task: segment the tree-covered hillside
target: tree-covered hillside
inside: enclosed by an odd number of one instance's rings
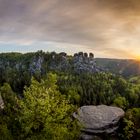
[[[140,61],[129,59],[115,59],[99,58],[94,59],[96,60],[96,64],[103,69],[104,69],[108,71],[116,74],[121,75],[127,78],[127,77],[136,76],[140,74]]]
[[[131,64],[131,62],[119,60],[102,61],[99,66],[99,60],[95,60],[93,54],[81,53],[76,54],[73,56],[68,56],[64,53],[57,54],[53,52],[51,53],[46,53],[41,51],[34,53],[22,54],[18,53],[0,54],[0,120],[0,139],[5,140],[46,140],[78,140],[80,133],[80,129],[82,126],[72,117],[77,108],[86,105],[99,105],[103,104],[108,105],[117,106],[123,109],[127,113],[119,126],[116,136],[119,140],[124,139],[129,140],[134,139],[138,140],[140,137],[140,127],[139,123],[140,117],[140,77],[138,76],[132,77],[133,73],[132,71],[130,75],[126,74],[127,78],[126,78],[115,72],[121,68],[126,67],[123,63]],[[112,73],[106,70],[107,65],[111,69]],[[117,63],[122,64],[117,69],[116,65]],[[131,70],[127,66],[127,71]]]

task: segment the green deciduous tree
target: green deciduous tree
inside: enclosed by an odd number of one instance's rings
[[[21,112],[21,116],[19,118],[22,128],[22,135],[19,137],[22,139],[26,139],[33,140],[37,139],[46,140],[70,140],[75,139],[79,131],[78,132],[78,127],[77,122],[73,120],[71,116],[74,111],[74,107],[66,100],[65,96],[61,95],[57,88],[56,81],[57,83],[56,77],[57,76],[53,74],[49,74],[47,78],[47,80],[41,80],[41,82],[40,83],[34,79],[32,79],[30,87],[26,87],[24,93],[24,99],[20,101]]]
[[[16,129],[17,131],[18,127],[18,123],[17,120],[18,112],[17,99],[15,94],[12,90],[9,84],[5,83],[0,89],[0,93],[2,96],[4,103],[4,108],[1,113],[2,113],[2,115],[0,119],[0,135],[1,135],[3,140],[13,140],[12,135],[17,135]]]
[[[113,105],[120,107],[123,109],[126,109],[127,108],[129,104],[125,97],[120,97],[122,96],[115,98],[114,103],[113,101]]]
[[[129,140],[136,139],[134,140],[139,140],[140,136],[140,122],[139,124],[140,120],[140,108],[132,108],[134,109],[129,109],[126,113],[124,120],[125,126],[123,130],[124,130],[124,138]]]

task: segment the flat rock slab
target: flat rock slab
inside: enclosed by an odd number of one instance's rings
[[[101,105],[97,106],[82,106],[82,107],[78,109],[77,113],[74,113],[74,117],[77,118],[84,127],[83,131],[89,133],[94,133],[92,134],[99,133],[111,133],[115,131],[118,127],[117,125],[120,119],[124,116],[124,112],[121,108],[109,106],[104,105]]]

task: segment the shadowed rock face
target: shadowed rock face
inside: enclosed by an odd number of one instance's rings
[[[74,70],[74,71],[78,73],[85,72],[93,73],[98,72],[100,71],[98,67],[97,68],[95,60],[94,58],[94,54],[90,53],[89,56],[87,53],[79,52],[78,54],[74,54],[73,60]]]
[[[0,109],[3,109],[4,107],[4,103],[2,98],[0,94]]]
[[[80,74],[83,73],[92,73],[106,71],[100,67],[97,66],[96,63],[94,56],[94,54],[90,53],[91,54],[80,52],[78,53],[73,56],[68,55],[64,52],[59,53],[59,54],[54,52],[50,53],[45,53],[41,51],[38,51],[40,52],[25,54],[14,53],[6,54],[1,54],[0,57],[0,67],[1,75],[7,71],[13,69],[23,75],[23,71],[26,72],[28,72],[30,75],[31,76],[35,74],[41,74],[39,75],[46,74],[47,71],[51,70],[63,72],[72,72]]]
[[[115,132],[116,129],[117,131],[119,120],[124,116],[124,112],[121,108],[109,106],[104,105],[101,105],[97,106],[84,106],[78,109],[77,113],[74,113],[74,117],[78,119],[84,127],[82,131],[86,134],[94,135],[97,134],[102,134],[104,133],[109,134]]]

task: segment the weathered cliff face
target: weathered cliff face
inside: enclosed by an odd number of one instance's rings
[[[52,60],[50,64],[50,68],[55,70],[56,69],[60,70],[61,71],[72,71],[78,73],[84,72],[93,73],[101,71],[101,69],[96,66],[96,62],[94,58],[94,56],[91,52],[89,55],[86,53],[81,52],[74,54],[74,56],[67,56],[67,54],[65,53],[60,53],[59,55],[55,54],[52,55]]]
[[[121,108],[109,106],[104,105],[101,105],[97,106],[84,106],[78,109],[77,113],[74,113],[74,117],[77,118],[84,127],[82,130],[82,140],[92,140],[95,135],[109,134],[113,133],[118,129],[118,125],[120,120],[124,115],[124,111]]]
[[[65,53],[63,52],[58,54],[54,52],[50,53],[46,53],[40,52],[39,53],[25,54],[12,54],[12,56],[8,55],[8,54],[4,56],[5,55],[0,56],[0,71],[11,70],[19,71],[23,73],[23,71],[29,72],[32,76],[35,72],[42,73],[51,70],[62,71],[67,71],[79,73],[84,72],[93,73],[101,71],[99,67],[96,66],[96,62],[95,61],[94,56],[91,52],[89,55],[86,53],[81,52],[76,54],[73,55],[75,56],[69,56]],[[16,57],[14,56],[17,55]]]
[[[71,67],[69,59],[66,53],[64,53],[64,52],[59,54],[53,53],[51,54],[51,58],[48,64],[48,68],[51,70],[55,70],[64,71],[71,70]]]
[[[87,53],[83,53],[81,52],[77,54],[74,54],[74,56],[69,56],[65,53],[63,52],[59,54],[53,52],[53,53],[49,54],[51,55],[46,59],[43,58],[47,56],[39,56],[33,59],[34,60],[30,62],[30,69],[28,69],[32,72],[30,73],[34,73],[37,69],[39,71],[43,70],[42,65],[47,65],[47,68],[50,70],[67,71],[69,71],[79,73],[84,72],[93,73],[101,71],[101,69],[100,68],[96,66],[96,62],[95,61],[94,56],[91,52],[89,55]]]
[[[120,74],[127,77],[138,75],[140,74],[140,63],[134,60],[126,60],[98,58],[94,58],[94,54],[91,53],[89,54],[81,52],[76,54],[73,55],[75,56],[70,56],[65,53],[66,52],[58,53],[60,54],[54,52],[50,53],[45,53],[41,51],[40,52],[23,54],[17,53],[12,53],[0,54],[0,75],[3,75],[3,71],[8,70],[8,71],[11,69],[17,71],[22,71],[22,73],[26,71],[30,72],[32,74],[36,72],[37,71],[43,73],[44,73],[49,70],[68,71],[80,73],[83,72],[87,72],[91,73],[103,71],[108,71],[115,74]]]
[[[37,71],[41,73],[42,71],[42,65],[44,60],[43,56],[37,56],[39,57],[34,57],[32,61],[30,62],[29,69],[30,73],[33,74]]]
[[[89,55],[89,57],[87,53],[79,52],[81,53],[75,54],[74,55],[73,60],[74,70],[77,72],[86,72],[93,73],[99,71],[99,70],[96,65],[95,58],[94,60],[94,56],[91,52]]]
[[[0,110],[4,108],[4,103],[2,98],[0,94]]]

